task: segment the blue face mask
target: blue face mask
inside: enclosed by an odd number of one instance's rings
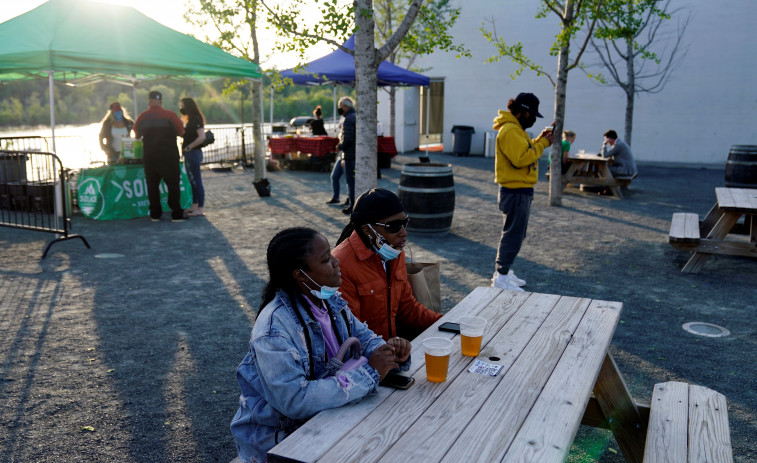
[[[378,233],[369,225],[368,226],[371,230],[375,234],[374,247],[378,255],[385,261],[392,260],[396,258],[400,255],[402,251],[394,248],[387,244],[383,236]]]
[[[328,300],[338,291],[338,287],[332,287],[324,285],[320,285],[311,278],[304,270],[300,269],[308,278],[309,280],[321,288],[319,290],[311,289],[306,283],[305,285],[310,291],[310,293],[319,299],[324,300]]]
[[[116,111],[112,113],[116,121],[122,121],[123,119],[123,112],[121,111]]]

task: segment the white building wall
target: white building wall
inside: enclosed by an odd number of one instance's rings
[[[724,165],[732,144],[757,144],[757,86],[751,82],[757,73],[757,42],[754,30],[757,18],[754,0],[680,0],[674,7],[683,7],[691,11],[691,19],[684,38],[689,50],[660,94],[641,93],[636,98],[632,147],[638,161]],[[514,81],[510,76],[516,66],[507,59],[494,63],[484,62],[495,53],[493,46],[484,39],[479,29],[485,20],[490,30],[493,17],[497,33],[508,42],[522,41],[526,54],[550,73],[555,74],[557,58],[548,55],[549,47],[560,27],[554,14],[542,19],[534,19],[538,3],[531,0],[455,0],[462,12],[453,35],[471,51],[472,58],[457,58],[451,53],[440,52],[419,59],[416,64],[428,77],[445,79],[444,131],[442,140],[448,153],[452,149],[452,125],[469,125],[475,127],[471,148],[471,154],[484,154],[484,133],[491,128],[491,122],[498,109],[506,109],[507,100],[523,91],[535,93],[541,99],[540,112],[546,116],[531,129],[536,133],[552,121],[554,112],[554,92],[548,80],[527,70]],[[623,137],[625,110],[625,94],[620,88],[602,86],[592,81],[578,68],[569,72],[565,128],[577,132],[574,150],[597,151],[601,145],[603,131],[613,128]],[[388,133],[388,97],[380,94],[379,117]],[[406,150],[414,148],[404,137],[397,149]],[[597,63],[595,56],[586,55],[585,64]],[[403,121],[397,120],[397,127],[407,127]],[[398,95],[418,90],[398,90]],[[406,112],[397,108],[399,119]],[[591,68],[592,72],[604,72],[599,68]]]

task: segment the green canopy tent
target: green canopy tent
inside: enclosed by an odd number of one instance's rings
[[[257,79],[262,76],[259,66],[162,25],[130,7],[85,0],[51,0],[36,8],[0,24],[0,84],[26,79],[45,78],[49,79],[51,124],[54,151],[55,118],[54,113],[53,81],[61,81],[73,85],[109,80],[133,86],[135,90],[138,83],[165,77],[179,76],[198,79],[223,77]]]

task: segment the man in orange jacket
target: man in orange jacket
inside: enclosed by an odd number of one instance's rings
[[[339,259],[342,275],[340,290],[353,314],[362,321],[366,322],[371,330],[387,339],[397,336],[411,340],[443,316],[425,307],[414,298],[407,276],[403,249],[406,243],[408,218],[398,197],[386,189],[373,189],[362,194],[355,202],[349,223],[342,233],[332,254]]]

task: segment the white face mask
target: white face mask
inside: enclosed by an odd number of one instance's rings
[[[310,291],[310,293],[319,299],[324,300],[328,300],[338,291],[339,287],[332,287],[324,285],[320,285],[311,278],[304,270],[300,269],[308,278],[312,282],[321,288],[319,290],[311,289],[306,283],[305,285]]]
[[[373,244],[376,251],[383,260],[386,261],[392,260],[396,258],[400,255],[402,251],[394,248],[387,244],[385,240],[382,235],[378,233],[369,224],[368,226],[375,235],[375,239]]]

